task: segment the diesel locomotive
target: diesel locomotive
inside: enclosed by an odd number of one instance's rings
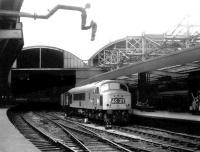
[[[131,109],[131,95],[128,88],[126,84],[121,81],[117,80],[102,80],[104,81],[100,81],[85,85],[78,87],[73,88],[66,92],[61,95],[61,104],[62,106],[67,108],[66,112],[70,113],[79,114],[84,116],[88,118],[106,121],[108,121],[112,123],[117,122],[127,122],[129,118],[129,112]]]

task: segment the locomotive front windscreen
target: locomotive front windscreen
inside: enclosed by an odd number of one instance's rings
[[[107,84],[103,84],[101,87],[101,91],[103,92],[109,90],[122,90],[127,91],[128,90],[126,86],[122,84],[118,83],[105,83]]]

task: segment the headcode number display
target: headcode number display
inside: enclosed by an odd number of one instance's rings
[[[112,104],[125,104],[125,99],[123,98],[112,98],[111,101]]]

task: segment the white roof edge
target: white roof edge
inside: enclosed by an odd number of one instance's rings
[[[104,81],[100,81],[94,82],[90,84],[85,85],[76,87],[69,90],[68,92],[70,93],[74,92],[73,93],[79,92],[85,90],[83,91],[90,90],[91,90],[99,86],[100,86],[105,83],[112,82],[117,82],[124,83],[120,80],[102,80]]]

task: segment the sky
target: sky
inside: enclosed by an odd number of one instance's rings
[[[191,24],[200,25],[200,0],[24,0],[21,10],[21,12],[35,13],[39,15],[45,15],[50,10],[58,4],[83,7],[90,2],[91,8],[87,9],[87,24],[88,26],[93,19],[97,24],[97,32],[95,41],[90,41],[91,37],[91,30],[81,30],[81,13],[76,11],[62,10],[57,11],[53,16],[46,20],[43,19],[21,18],[21,22],[23,23],[24,47],[39,45],[51,46],[60,48],[70,52],[77,56],[83,60],[87,60],[100,49],[111,42],[129,36],[141,36],[143,33],[148,34],[162,34],[168,32],[173,31],[180,22],[187,15]]]

